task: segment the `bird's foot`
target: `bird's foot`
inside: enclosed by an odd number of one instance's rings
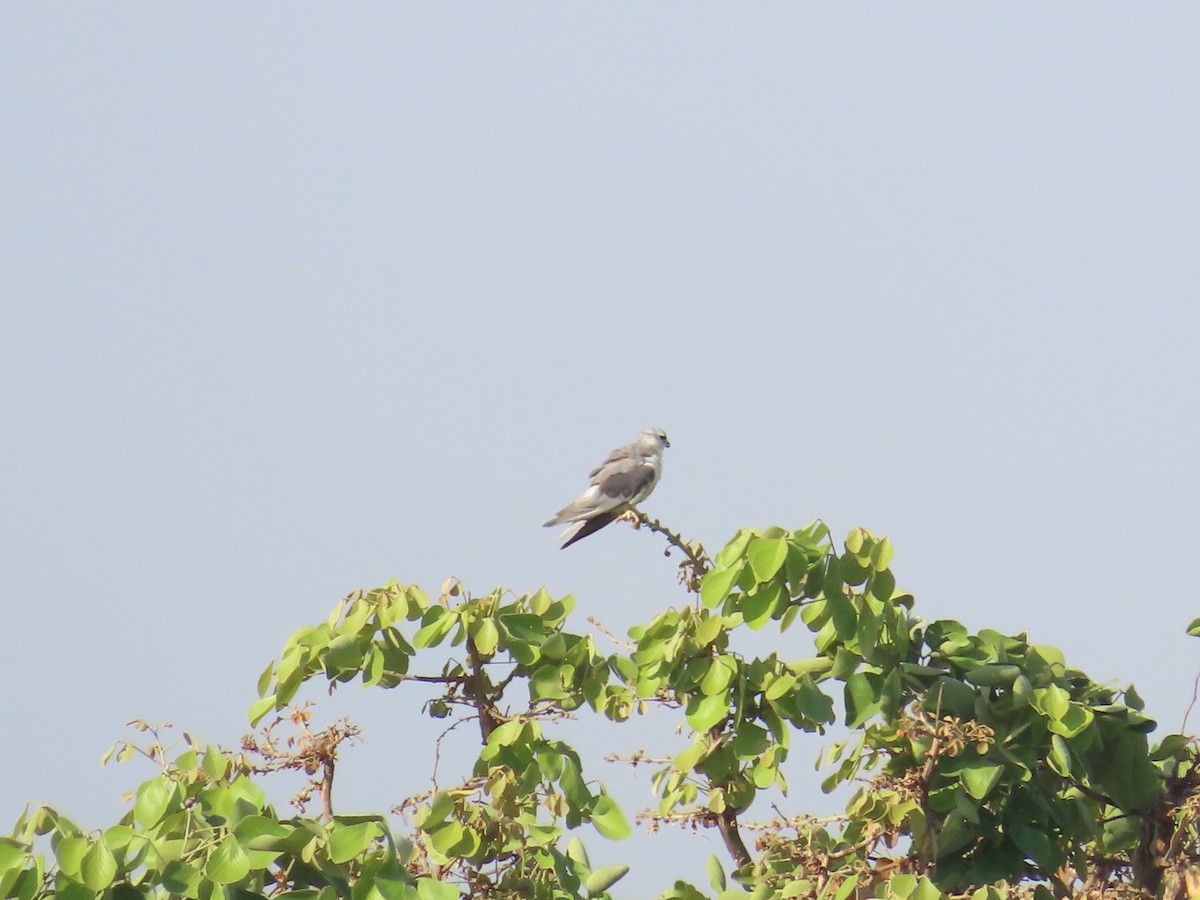
[[[643,523],[643,519],[641,513],[634,509],[630,509],[621,514],[616,521],[627,521],[636,529],[640,528]]]

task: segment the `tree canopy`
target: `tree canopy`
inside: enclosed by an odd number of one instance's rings
[[[717,831],[726,853],[697,859],[693,882],[676,882],[663,898],[847,898],[1200,897],[1200,770],[1195,739],[1176,733],[1150,741],[1155,726],[1133,686],[1114,690],[1069,666],[1060,650],[1019,636],[917,618],[913,596],[897,588],[891,541],[856,527],[838,546],[820,521],[792,531],[743,529],[714,557],[653,520],[641,521],[676,553],[687,603],[666,607],[615,644],[593,630],[572,630],[574,598],[497,590],[477,595],[450,579],[435,598],[400,582],[350,593],[323,622],[296,630],[261,676],[249,720],[260,729],[230,750],[138,721],[141,739],[115,744],[105,759],[148,757],[157,770],[131,794],[130,810],[112,827],[86,831],[54,808],[28,808],[0,844],[0,892],[4,897],[125,900],[147,897],[314,900],[449,900],[453,898],[617,898],[629,865],[592,866],[584,841],[629,838],[632,819],[555,727],[566,716],[594,716],[613,726],[651,712],[676,717],[692,738],[680,753],[627,759],[653,768],[657,806],[636,816],[651,831],[667,823]],[[351,815],[335,810],[330,796],[340,748],[358,733],[348,720],[316,728],[311,707],[296,700],[304,684],[357,682],[374,689],[434,688],[434,697],[408,701],[429,717],[475,723],[443,738],[479,744],[473,768],[452,786],[430,783],[391,809]],[[823,732],[840,719],[848,733],[822,753],[822,788],[850,792],[843,815],[820,819],[761,799],[811,772],[790,757],[795,732]],[[750,655],[733,647],[741,632],[791,629],[812,635],[806,656]],[[263,782],[280,769],[305,773],[311,814],[280,813],[267,798]]]

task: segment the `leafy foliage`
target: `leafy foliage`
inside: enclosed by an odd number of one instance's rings
[[[596,715],[614,724],[661,709],[690,730],[690,744],[672,756],[628,760],[653,766],[658,806],[638,817],[651,831],[668,824],[717,829],[730,858],[706,863],[707,883],[717,897],[898,898],[1200,895],[1200,764],[1194,740],[1177,734],[1150,745],[1154,724],[1134,690],[1103,687],[1067,664],[1060,650],[1015,636],[915,617],[913,597],[897,588],[891,542],[855,528],[837,549],[819,521],[796,531],[743,529],[713,558],[656,522],[643,522],[683,555],[680,580],[695,602],[665,610],[630,631],[630,647],[603,654],[591,634],[567,631],[574,600],[499,590],[476,598],[450,580],[436,600],[399,582],[349,595],[324,622],[295,632],[260,678],[250,721],[268,724],[235,753],[185,737],[169,746],[153,726],[136,723],[153,740],[145,747],[123,742],[109,752],[122,761],[140,753],[158,766],[117,826],[87,833],[49,807],[28,811],[0,844],[0,894],[16,898],[285,897],[289,900],[608,897],[629,866],[592,867],[582,837],[585,826],[614,841],[631,835],[626,814],[553,727],[565,715]],[[358,732],[346,721],[312,732],[308,707],[293,706],[302,685],[358,681],[369,688],[394,689],[416,682],[438,691],[423,707],[431,718],[467,717],[478,725],[481,749],[462,782],[411,796],[393,810],[409,823],[400,837],[388,815],[338,815],[332,808],[331,789],[340,747]],[[822,733],[841,718],[850,735],[825,751],[823,789],[853,788],[844,815],[823,821],[799,813],[747,824],[745,815],[767,792],[786,791],[793,733]],[[311,780],[299,802],[320,798],[320,816],[282,816],[267,802],[259,781],[278,769],[302,770]],[[810,656],[748,655],[735,649],[744,633],[799,626],[812,635]],[[696,898],[712,895],[680,881],[663,897]]]

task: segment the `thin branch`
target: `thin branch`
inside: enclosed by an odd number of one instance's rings
[[[673,532],[658,520],[651,518],[643,513],[635,511],[637,524],[664,536],[670,545],[679,550],[686,557],[687,562],[693,573],[693,582],[698,590],[698,583],[712,567],[712,563],[704,550],[702,545],[697,542],[687,542],[679,533]]]
[[[604,762],[614,763],[618,762],[627,763],[635,767],[641,764],[670,764],[674,761],[673,757],[653,757],[645,755],[644,751],[640,750],[630,756],[624,756],[617,754],[609,754],[603,757]]]
[[[448,734],[470,718],[460,718],[455,721],[439,735],[435,742],[435,758],[433,768],[431,775],[431,780],[434,790],[437,790],[437,774],[440,763],[441,755],[442,741]]]
[[[465,683],[469,680],[469,676],[463,675],[464,676],[444,675],[439,676],[417,675],[407,674],[385,669],[384,674],[399,681],[412,681],[424,683],[439,684],[461,684]]]
[[[631,651],[636,650],[636,645],[619,638],[607,628],[594,616],[588,616],[587,621],[618,646],[624,649]]]
[[[870,850],[887,834],[880,826],[868,826],[866,837],[857,843],[827,854],[827,859],[832,861],[844,858],[858,852]]]
[[[1200,694],[1200,672],[1198,672],[1194,681],[1193,692],[1190,703],[1186,709],[1180,729],[1180,734],[1186,734],[1187,722],[1192,710],[1195,705]]]

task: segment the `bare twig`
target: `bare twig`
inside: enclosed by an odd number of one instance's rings
[[[673,763],[673,757],[655,757],[647,756],[643,750],[639,750],[628,756],[624,756],[617,754],[610,754],[603,757],[604,761],[609,762],[620,762],[627,763],[635,767],[641,764],[669,764]]]
[[[384,674],[399,681],[411,681],[423,683],[440,684],[460,684],[464,683],[468,680],[468,676],[443,675],[437,676],[407,674],[385,669]]]
[[[643,513],[636,512],[637,524],[664,536],[670,545],[679,550],[685,557],[685,561],[681,566],[681,573],[685,568],[691,572],[684,572],[682,581],[689,590],[698,593],[701,581],[712,567],[712,563],[700,542],[688,542],[679,533],[673,532],[658,520],[649,517]]]
[[[439,735],[435,742],[435,758],[433,768],[431,775],[431,781],[435,791],[437,788],[437,774],[440,763],[442,742],[446,736],[460,725],[469,720],[469,718],[460,718],[454,722]]]
[[[1180,734],[1186,734],[1187,722],[1200,694],[1200,672],[1198,672],[1194,681],[1192,697],[1185,711],[1180,729]]]
[[[594,616],[588,616],[587,621],[619,647],[631,651],[636,650],[636,645],[619,638],[607,628]]]

